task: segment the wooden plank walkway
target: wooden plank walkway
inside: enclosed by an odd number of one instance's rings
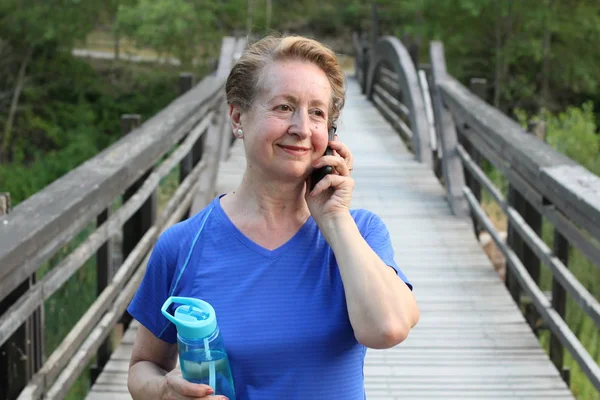
[[[382,217],[391,234],[397,262],[412,282],[421,312],[421,320],[405,342],[393,349],[368,351],[365,366],[367,400],[418,399],[574,399],[528,326],[476,239],[470,221],[453,217],[442,187],[428,167],[415,161],[398,136],[370,102],[363,97],[355,80],[349,77],[347,102],[337,129],[341,138],[351,149],[355,158],[353,176],[357,184],[352,207],[369,209]],[[86,399],[130,399],[126,386],[127,367],[133,339],[137,325],[133,324]],[[222,193],[230,190],[238,183],[245,164],[242,143],[237,141],[231,150],[229,159],[220,166],[216,192]]]

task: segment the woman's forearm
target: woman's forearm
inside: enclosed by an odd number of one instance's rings
[[[146,361],[140,361],[129,367],[128,384],[128,388],[133,400],[158,399],[161,392],[161,388],[163,384],[167,371],[152,362]]]
[[[358,341],[367,347],[376,348],[386,348],[394,346],[404,340],[419,318],[419,312],[412,292],[391,267],[387,266],[371,248],[361,235],[350,213],[325,222],[322,231],[334,253],[338,264],[343,283],[350,320]]]

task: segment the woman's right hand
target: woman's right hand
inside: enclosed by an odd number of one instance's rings
[[[214,389],[207,385],[193,383],[183,379],[180,368],[177,368],[166,374],[160,392],[160,400],[229,400],[224,396],[212,396],[214,393]]]

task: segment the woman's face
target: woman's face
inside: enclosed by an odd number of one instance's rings
[[[259,80],[259,91],[250,109],[239,114],[239,127],[235,126],[236,117],[232,114],[235,129],[242,128],[244,133],[244,142],[249,168],[257,168],[261,175],[286,181],[296,178],[306,178],[312,170],[312,162],[321,157],[326,149],[328,137],[327,126],[329,106],[332,94],[331,87],[325,73],[314,64],[301,61],[287,61],[274,63],[266,67]]]

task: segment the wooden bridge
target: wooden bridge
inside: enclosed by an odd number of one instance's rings
[[[447,74],[442,43],[431,43],[430,66],[416,64],[403,44],[395,37],[383,37],[371,43],[354,36],[355,74],[348,76],[347,101],[338,129],[340,137],[352,149],[355,159],[353,174],[356,184],[353,207],[370,209],[382,217],[390,231],[398,263],[411,279],[421,311],[421,321],[404,343],[390,350],[368,350],[365,365],[367,399],[573,399],[562,361],[568,352],[595,388],[600,392],[600,368],[564,321],[567,295],[600,327],[600,305],[568,269],[569,247],[575,247],[600,268],[600,179],[530,134]],[[89,399],[130,399],[126,385],[128,362],[137,325],[124,312],[138,285],[154,242],[164,229],[202,208],[217,194],[226,192],[239,182],[245,163],[241,142],[233,140],[227,122],[223,87],[227,73],[246,43],[225,37],[217,70],[194,85],[192,75],[181,75],[181,96],[160,113],[139,126],[139,116],[123,116],[124,138],[15,208],[0,220],[0,343],[5,353],[0,361],[0,399],[62,399],[89,363],[93,363]],[[99,296],[50,357],[43,359],[43,304],[91,258],[95,258]],[[506,260],[506,279],[499,277],[478,241],[478,233],[487,230]],[[510,225],[505,241],[482,208],[482,188],[500,205]],[[41,278],[35,273],[83,230],[91,227],[91,233]],[[179,185],[163,206],[156,204],[161,181],[179,176]],[[499,171],[509,183],[507,199],[485,174],[484,164]],[[540,237],[542,216],[555,227],[554,247],[550,249]],[[552,271],[552,293],[544,293],[539,287],[540,265]],[[549,355],[541,346],[537,336],[543,328],[552,332]],[[125,328],[125,333],[117,347],[110,338]]]

